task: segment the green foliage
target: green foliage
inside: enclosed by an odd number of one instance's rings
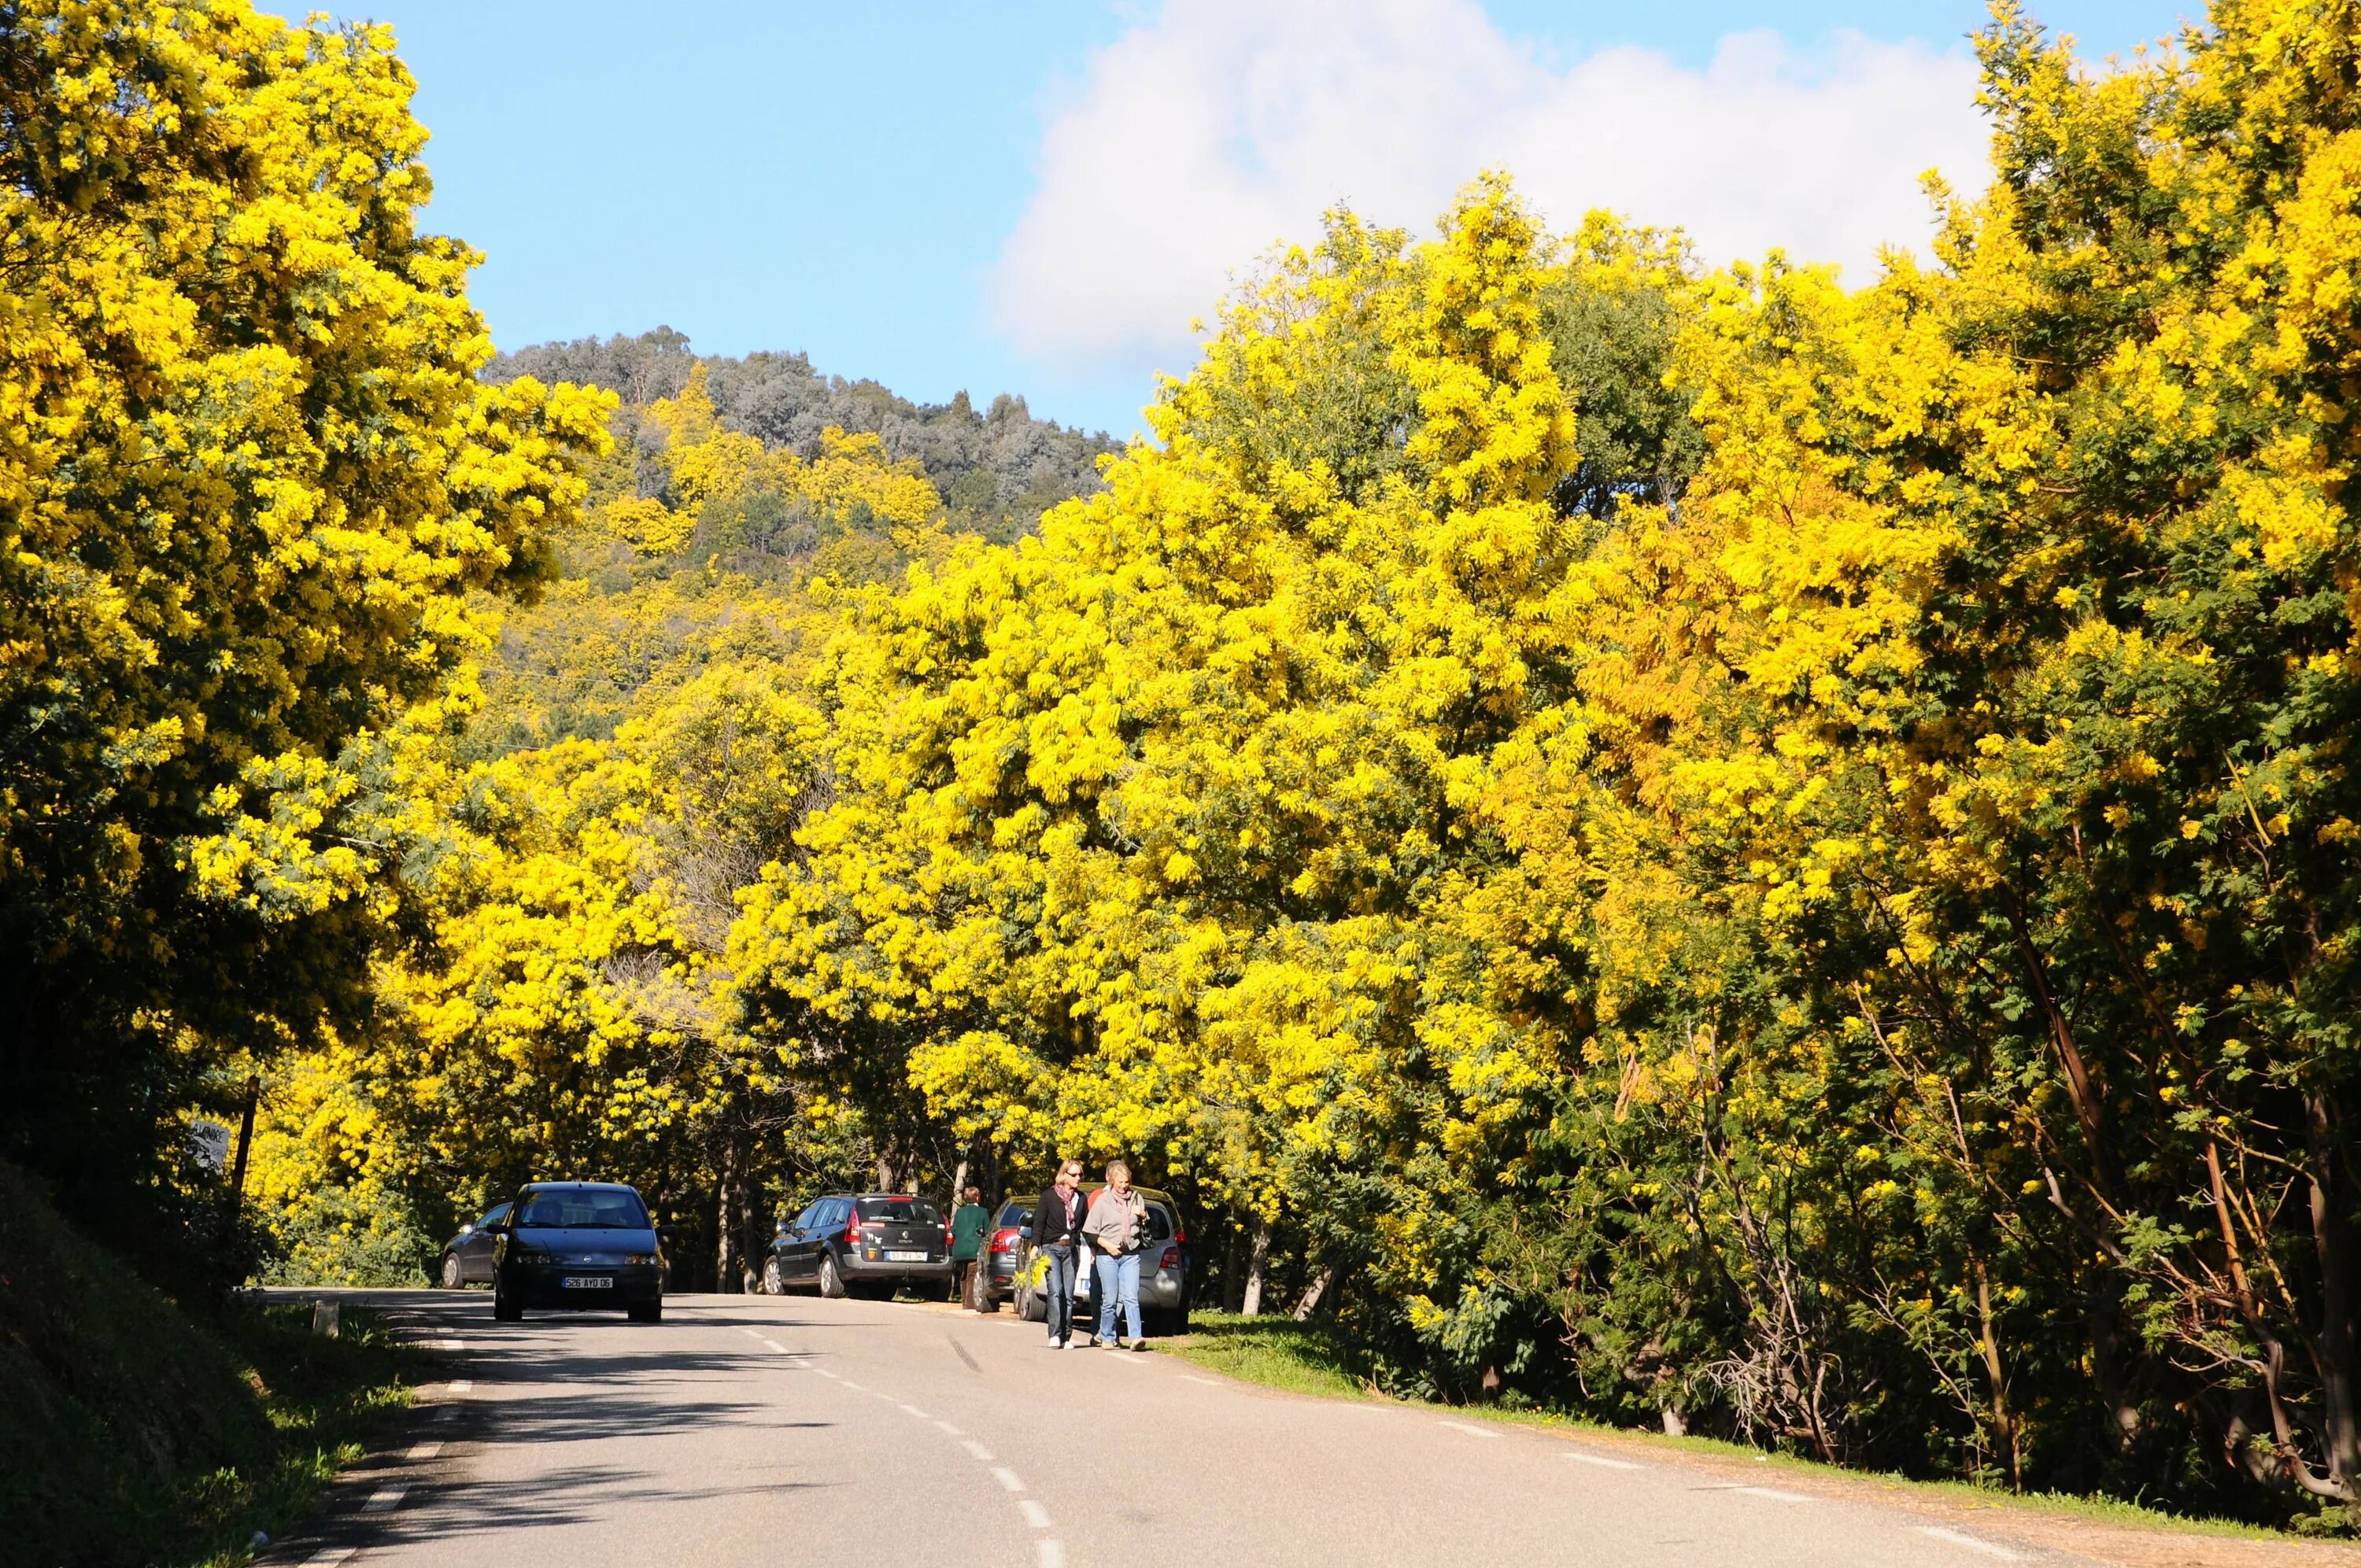
[[[0,1501],[12,1519],[11,1560],[47,1563],[244,1562],[246,1543],[258,1529],[277,1533],[308,1511],[340,1465],[357,1456],[358,1446],[405,1407],[419,1362],[367,1313],[347,1312],[341,1340],[312,1335],[308,1304],[238,1305],[192,1316],[67,1227],[30,1181],[0,1163],[0,1319],[10,1330],[0,1341]]]

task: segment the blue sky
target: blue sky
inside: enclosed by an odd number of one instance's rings
[[[1320,207],[1341,197],[1386,222],[1426,225],[1454,185],[1488,162],[1508,162],[1555,223],[1595,203],[1691,227],[1710,260],[1776,243],[1861,270],[1877,239],[1909,241],[1923,205],[1908,178],[1929,161],[1971,184],[1978,137],[1960,58],[1980,4],[1659,0],[1650,5],[1504,0],[1191,0],[1172,4],[639,5],[477,0],[375,0],[415,76],[436,192],[429,221],[487,253],[472,291],[501,345],[672,324],[708,352],[805,349],[823,371],[873,378],[921,400],[1016,390],[1044,417],[1127,433],[1158,371],[1187,368],[1190,315],[1211,315],[1227,268],[1246,267],[1269,240],[1312,233]],[[2188,7],[2158,0],[2045,0],[2033,10],[2099,57],[2170,30]]]

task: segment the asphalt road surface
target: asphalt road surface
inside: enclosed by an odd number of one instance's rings
[[[1047,1349],[1038,1326],[916,1305],[757,1297],[673,1297],[662,1325],[630,1325],[616,1315],[531,1314],[521,1325],[494,1323],[488,1293],[379,1292],[362,1298],[445,1353],[451,1378],[423,1390],[412,1439],[346,1480],[327,1517],[271,1561],[417,1568],[472,1561],[518,1568],[690,1568],[730,1564],[1027,1564],[1027,1568],[1363,1563],[1877,1565],[2084,1562],[1997,1534],[1950,1529],[1897,1509],[1763,1483],[1549,1432],[1456,1420],[1433,1409],[1294,1398],[1213,1377],[1165,1354]]]

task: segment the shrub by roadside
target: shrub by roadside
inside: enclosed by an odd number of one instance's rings
[[[255,1530],[280,1534],[313,1504],[339,1464],[357,1457],[368,1433],[406,1406],[420,1360],[365,1314],[346,1313],[344,1338],[327,1341],[308,1332],[308,1307],[241,1301],[215,1310],[189,1311],[132,1274],[117,1258],[72,1232],[20,1171],[0,1163],[0,1515],[11,1520],[5,1560],[53,1566],[243,1563]]]

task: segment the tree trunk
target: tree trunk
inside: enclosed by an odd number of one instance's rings
[[[1243,1304],[1244,1278],[1240,1257],[1240,1245],[1244,1233],[1235,1225],[1229,1227],[1224,1248],[1222,1267],[1223,1299],[1224,1310],[1232,1313],[1240,1312]]]
[[[2347,1501],[2356,1501],[2356,1484],[2361,1484],[2361,1412],[2356,1412],[2355,1301],[2352,1277],[2356,1262],[2349,1203],[2339,1190],[2334,1163],[2338,1118],[2323,1095],[2306,1096],[2311,1218],[2322,1284],[2320,1352],[2323,1401],[2322,1437],[2330,1487]]]
[[[1980,1323],[1981,1348],[1991,1391],[1993,1428],[2009,1467],[2012,1489],[2023,1490],[2022,1463],[2017,1433],[2009,1410],[2004,1365],[2001,1355],[1986,1267],[1982,1256],[1972,1256]]]
[[[738,1217],[733,1201],[734,1168],[734,1148],[726,1141],[722,1146],[720,1167],[717,1187],[717,1214],[716,1288],[722,1293],[739,1293],[736,1262]]]
[[[1265,1263],[1271,1236],[1269,1222],[1257,1218],[1251,1238],[1248,1264],[1240,1310],[1247,1317],[1258,1316],[1261,1309]]]
[[[1307,1321],[1319,1304],[1323,1296],[1334,1280],[1335,1270],[1332,1264],[1320,1269],[1302,1294],[1292,1312],[1293,1320],[1300,1322]]]

